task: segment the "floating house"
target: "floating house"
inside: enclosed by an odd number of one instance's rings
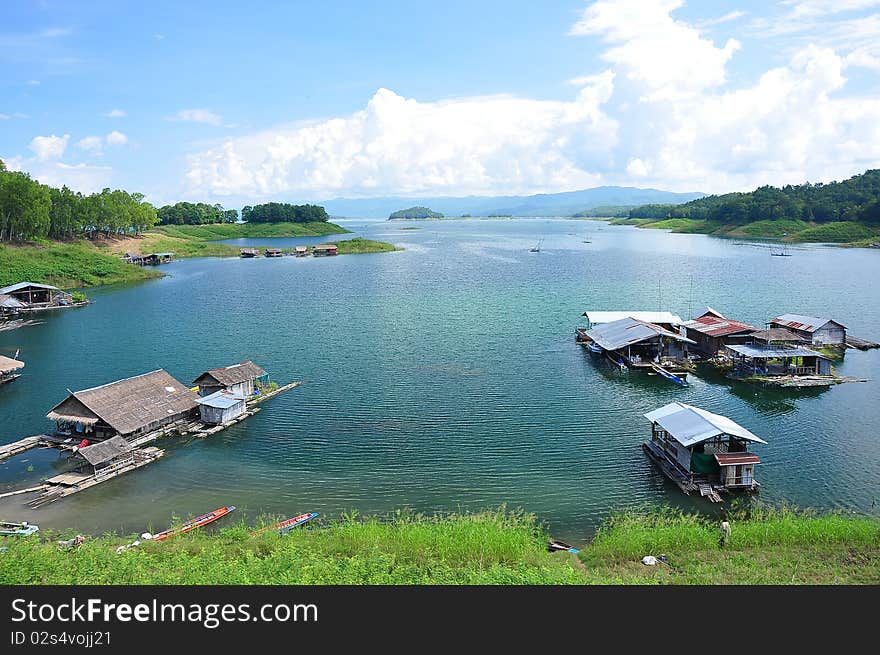
[[[20,377],[19,370],[25,366],[24,362],[15,359],[0,355],[0,385],[10,382]]]
[[[248,397],[252,396],[257,388],[264,386],[269,382],[269,376],[263,369],[250,361],[240,363],[228,367],[209,370],[197,377],[192,384],[198,386],[198,393],[202,398],[220,391],[226,391]]]
[[[58,433],[82,435],[97,441],[106,440],[118,435],[130,441],[138,437],[177,422],[193,420],[198,414],[197,395],[160,368],[152,372],[81,391],[71,392],[67,398],[52,408],[46,417],[56,422]]]
[[[643,415],[652,423],[651,439],[643,444],[643,448],[653,462],[686,493],[697,490],[705,497],[718,503],[721,499],[717,492],[736,490],[752,491],[759,486],[754,476],[754,468],[761,460],[747,449],[752,444],[767,444],[764,440],[730,419],[684,403],[674,402]]]
[[[259,256],[259,250],[255,248],[240,248],[240,256],[243,258],[254,258]]]
[[[303,257],[309,254],[308,248],[305,246],[297,246],[294,250],[294,255],[298,257]]]
[[[806,347],[766,344],[754,344],[731,345],[725,347],[734,362],[734,377],[755,377],[764,378],[802,376],[834,378],[830,359],[821,354]]]
[[[199,405],[201,421],[209,425],[219,425],[230,421],[244,414],[247,408],[247,396],[222,390],[195,400]]]
[[[312,251],[314,256],[323,256],[338,255],[338,250],[337,245],[333,244],[320,244],[312,247]]]
[[[5,294],[0,294],[0,317],[10,316],[14,316],[27,307],[27,305],[13,296]]]
[[[112,466],[114,468],[131,462],[131,453],[133,449],[130,443],[124,438],[120,436],[114,436],[107,440],[78,449],[76,454],[84,458],[92,468],[95,474]]]
[[[164,252],[160,253],[151,253],[143,256],[143,265],[158,265],[171,262],[174,258],[174,253],[168,252]]]
[[[587,310],[582,315],[588,319],[588,327],[592,327],[603,324],[610,323],[626,318],[630,318],[660,326],[670,331],[677,330],[684,322],[681,317],[670,312],[658,311],[591,311]]]
[[[696,344],[693,340],[655,324],[630,317],[626,317],[607,323],[602,323],[584,332],[583,337],[591,344],[600,349],[617,363],[637,367],[651,368],[665,360],[677,360],[686,361],[688,344]]]
[[[747,343],[753,340],[752,334],[759,329],[746,323],[727,318],[711,308],[707,308],[704,312],[684,324],[685,335],[695,342],[694,349],[710,357],[714,357],[723,352],[726,345]]]
[[[27,282],[21,282],[0,289],[0,304],[11,313],[27,312],[69,306],[74,304],[70,294],[50,285]]]
[[[793,314],[786,314],[770,320],[770,327],[784,328],[800,336],[807,342],[815,346],[845,346],[846,340],[846,327],[840,323],[832,319]]]
[[[783,328],[769,328],[761,330],[757,330],[751,334],[753,343],[793,345],[802,345],[808,341],[802,337],[787,329]]]
[[[283,257],[283,250],[276,248],[266,248],[265,253],[265,257]]]

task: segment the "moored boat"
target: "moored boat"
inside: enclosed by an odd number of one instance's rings
[[[578,553],[579,549],[575,548],[569,544],[563,541],[556,539],[550,539],[548,543],[548,551],[554,552],[555,551],[565,551],[573,553]]]
[[[39,531],[39,526],[25,522],[18,523],[10,522],[0,521],[0,535],[5,536],[29,536]]]
[[[285,535],[295,528],[304,524],[314,519],[320,515],[315,512],[309,512],[280,522],[275,525],[274,528],[279,530],[281,535]]]
[[[175,528],[170,528],[151,536],[151,541],[162,541],[174,536],[185,533],[213,522],[237,509],[233,506],[226,506],[190,520]]]

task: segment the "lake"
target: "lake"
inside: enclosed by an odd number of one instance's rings
[[[880,351],[849,351],[837,366],[840,374],[871,379],[820,390],[773,390],[694,375],[687,389],[637,372],[620,373],[592,358],[573,338],[585,309],[669,310],[688,318],[705,305],[757,326],[784,312],[834,317],[863,339],[880,340],[880,251],[816,246],[791,247],[792,257],[771,257],[769,244],[698,235],[681,235],[590,221],[523,219],[410,222],[339,221],[358,235],[404,246],[402,252],[329,258],[187,259],[160,268],[168,277],[131,286],[91,289],[92,306],[47,314],[42,324],[0,334],[0,353],[10,355],[20,347],[25,375],[0,389],[0,443],[52,428],[44,414],[68,393],[163,367],[186,385],[207,369],[252,359],[280,383],[301,379],[305,384],[265,403],[260,413],[208,439],[165,439],[166,456],[156,463],[39,510],[27,510],[22,497],[0,500],[0,518],[92,533],[111,530],[126,533],[165,528],[173,516],[186,517],[234,503],[249,520],[264,512],[288,516],[304,512],[386,514],[402,507],[422,512],[521,507],[540,516],[557,537],[582,541],[610,511],[654,502],[711,513],[720,510],[699,498],[685,496],[650,464],[639,446],[651,433],[643,413],[678,399],[733,418],[769,442],[755,449],[763,461],[756,469],[761,501],[875,514],[880,478],[880,383]],[[39,450],[0,463],[0,491],[31,486],[65,463],[56,451]],[[294,246],[308,239],[236,240],[236,245]],[[541,253],[528,252],[542,238]]]

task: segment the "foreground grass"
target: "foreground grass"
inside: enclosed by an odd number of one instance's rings
[[[49,284],[66,289],[137,281],[160,276],[159,272],[152,268],[137,267],[125,263],[115,254],[106,252],[87,241],[83,240],[71,243],[52,243],[9,246],[0,244],[0,287],[23,281],[28,281]]]
[[[499,511],[469,515],[419,516],[400,514],[389,520],[348,518],[281,537],[271,531],[258,536],[242,524],[214,533],[190,533],[162,543],[146,543],[117,555],[115,547],[132,539],[108,536],[90,540],[72,552],[62,551],[52,542],[41,542],[36,538],[6,540],[7,552],[0,556],[0,584],[674,584],[880,584],[880,520],[839,515],[813,516],[788,510],[755,512],[750,518],[731,519],[732,534],[724,548],[719,548],[717,523],[667,509],[613,515],[578,556],[546,552],[547,534],[532,515]],[[650,567],[641,564],[642,556],[666,554],[668,563]]]

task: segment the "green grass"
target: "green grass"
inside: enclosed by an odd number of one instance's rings
[[[358,254],[373,253],[397,251],[402,249],[389,243],[360,238],[337,241],[338,254]]]
[[[808,228],[793,235],[793,240],[805,242],[818,242],[841,243],[872,239],[876,241],[880,236],[877,231],[861,223],[849,221],[843,221],[824,224]]]
[[[14,246],[0,245],[0,287],[23,281],[51,284],[63,288],[75,288],[136,281],[161,276],[155,269],[133,266],[124,262],[115,254],[104,253],[85,240],[65,244],[54,243]]]
[[[810,227],[809,223],[799,220],[761,220],[731,229],[728,233],[732,235],[740,235],[758,237],[782,237],[788,235],[792,235]]]
[[[306,223],[260,223],[158,226],[151,231],[182,239],[215,240],[242,238],[318,236],[347,233],[351,232],[331,222],[308,222]]]
[[[692,234],[697,233],[706,234],[711,233],[721,227],[720,224],[704,220],[698,220],[682,218],[673,218],[653,222],[643,223],[638,226],[650,229],[668,229],[676,233],[687,233]]]
[[[716,522],[663,507],[612,515],[578,556],[546,552],[547,532],[532,514],[500,511],[482,513],[426,516],[400,512],[384,520],[351,516],[281,537],[272,531],[257,535],[241,522],[216,533],[194,532],[159,543],[146,543],[117,555],[114,548],[134,539],[109,535],[90,540],[72,552],[61,550],[53,543],[60,535],[39,534],[27,539],[8,538],[1,544],[9,549],[0,558],[0,584],[634,584],[880,584],[880,519],[839,514],[818,515],[786,509],[752,509],[750,515],[734,513],[730,538],[722,549]],[[643,566],[642,556],[666,554],[669,565]]]

